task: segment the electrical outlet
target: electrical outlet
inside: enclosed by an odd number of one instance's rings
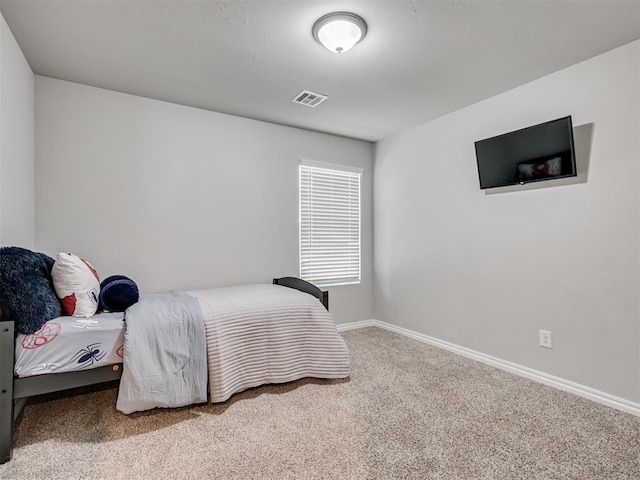
[[[543,330],[539,330],[539,343],[541,347],[552,349],[552,332],[550,331]]]

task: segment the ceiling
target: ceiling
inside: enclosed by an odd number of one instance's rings
[[[35,74],[244,117],[374,142],[640,38],[640,0],[408,1],[255,0],[251,1],[131,0],[0,0],[0,9]],[[330,11],[349,11],[361,15],[368,24],[368,36],[350,51],[340,55],[325,50],[312,38],[311,29],[316,19]],[[329,99],[314,109],[289,102],[303,89],[327,95]]]

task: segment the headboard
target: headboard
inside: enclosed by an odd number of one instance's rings
[[[11,457],[12,432],[13,420],[13,373],[14,351],[15,340],[14,333],[14,322],[6,320],[0,311],[0,464],[7,462]]]

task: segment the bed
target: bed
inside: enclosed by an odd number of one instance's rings
[[[288,382],[306,377],[329,378],[346,378],[350,371],[349,353],[328,312],[328,293],[303,280],[292,277],[274,279],[272,285],[250,285],[185,292],[197,300],[201,308],[206,336],[209,402],[223,402],[237,392],[264,384]],[[121,314],[102,314],[90,319],[56,319],[37,337],[16,335],[14,322],[2,319],[0,323],[0,464],[11,459],[13,425],[28,397],[83,386],[118,380],[122,377],[122,364],[124,320]],[[32,357],[39,348],[28,348],[38,343],[47,343],[51,337],[61,338],[65,334],[86,336],[71,343],[64,354],[56,358],[36,357],[27,362],[19,350],[23,349]],[[72,359],[72,365],[64,364],[63,359]]]

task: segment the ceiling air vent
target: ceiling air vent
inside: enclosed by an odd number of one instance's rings
[[[291,102],[303,105],[310,107],[315,107],[317,106],[328,98],[326,95],[324,95],[305,90],[303,90],[291,100]]]

